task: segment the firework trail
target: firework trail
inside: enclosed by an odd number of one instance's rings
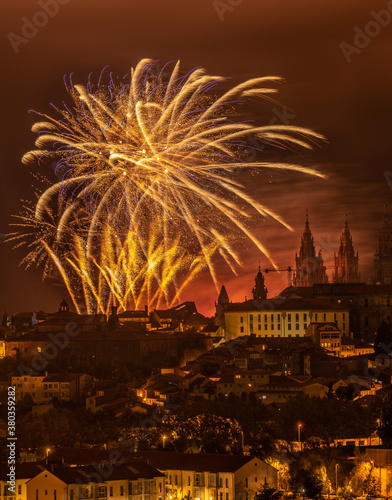
[[[233,173],[244,168],[292,170],[323,177],[317,171],[292,164],[248,161],[250,136],[269,146],[310,148],[322,136],[308,129],[284,125],[255,126],[248,122],[238,121],[235,107],[249,99],[267,98],[277,90],[268,86],[279,81],[278,77],[254,78],[219,94],[224,78],[209,75],[202,69],[196,69],[183,76],[177,63],[170,74],[165,66],[160,72],[156,62],[146,59],[141,61],[125,80],[117,82],[111,74],[108,83],[82,85],[66,84],[74,105],[56,109],[60,117],[56,119],[41,114],[42,120],[34,124],[32,131],[38,133],[37,149],[26,154],[22,161],[26,164],[47,159],[57,162],[56,173],[62,180],[38,192],[36,204],[26,204],[15,225],[18,229],[8,237],[18,245],[27,245],[28,253],[22,262],[27,265],[44,265],[44,277],[54,272],[61,275],[78,312],[108,312],[111,304],[116,302],[122,310],[139,307],[146,303],[151,307],[176,303],[183,289],[206,267],[217,285],[214,263],[219,256],[234,270],[241,263],[236,241],[245,238],[271,259],[261,241],[253,235],[247,223],[252,212],[272,217],[288,227],[279,216],[248,195],[242,185],[233,179]]]

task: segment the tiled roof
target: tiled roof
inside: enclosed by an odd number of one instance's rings
[[[134,455],[146,460],[155,467],[160,470],[186,470],[200,472],[234,472],[252,460],[258,460],[251,456],[212,454],[194,454],[166,452],[142,451]]]
[[[76,465],[106,462],[110,461],[114,463],[123,460],[140,460],[147,461],[153,467],[161,471],[168,470],[186,470],[200,472],[234,472],[244,465],[253,460],[258,460],[251,456],[233,455],[209,454],[194,454],[167,452],[143,451],[133,453],[125,451],[113,450],[70,448],[59,448],[49,455],[49,460],[52,462],[56,461],[61,462],[64,458],[64,463]]]
[[[298,311],[296,310],[306,311],[310,310],[319,311],[329,310],[336,311],[347,311],[348,309],[343,306],[324,299],[308,299],[302,298],[290,297],[288,298],[275,298],[263,301],[250,300],[240,303],[231,303],[226,306],[225,312],[233,312],[242,311],[258,313],[259,312]]]
[[[40,473],[45,469],[45,465],[40,462],[31,463],[33,462],[27,462],[25,463],[21,463],[16,465],[15,471],[16,479],[29,479],[34,477]],[[0,480],[6,481],[10,478],[6,476],[10,471],[9,465],[4,464],[0,464]]]
[[[142,461],[131,461],[133,462],[111,464],[102,462],[98,465],[98,470],[96,465],[91,465],[83,467],[77,467],[55,468],[52,473],[67,484],[85,484],[99,482],[103,482],[107,475],[107,471],[111,470],[108,480],[136,480],[140,478],[147,479],[152,479],[158,477],[163,477],[162,473],[152,466]],[[99,468],[102,468],[102,480],[99,480]]]

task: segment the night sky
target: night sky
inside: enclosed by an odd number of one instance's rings
[[[76,0],[8,1],[3,3],[1,19],[2,89],[1,179],[0,312],[7,309],[9,313],[37,310],[54,311],[65,294],[61,287],[42,282],[40,271],[32,269],[25,271],[17,265],[24,255],[23,250],[11,250],[12,245],[3,241],[13,214],[18,213],[22,199],[33,199],[31,171],[35,168],[22,165],[21,156],[33,148],[36,135],[30,130],[37,117],[28,110],[35,110],[52,114],[50,103],[60,104],[67,97],[62,76],[72,74],[74,83],[85,84],[89,73],[96,75],[107,65],[115,74],[124,75],[145,56],[163,63],[180,59],[184,71],[201,65],[209,73],[233,78],[233,83],[260,76],[277,75],[284,77],[286,83],[280,84],[278,98],[282,106],[255,107],[253,119],[308,127],[326,136],[329,141],[315,150],[295,159],[318,169],[329,177],[325,180],[304,175],[269,170],[255,176],[244,174],[241,179],[252,195],[279,214],[295,229],[292,233],[271,219],[252,221],[253,232],[262,238],[279,267],[294,265],[294,254],[298,250],[307,208],[317,250],[321,249],[327,268],[332,267],[346,211],[355,247],[359,251],[362,280],[367,281],[372,273],[372,262],[385,205],[391,213],[392,166],[391,162],[392,102],[392,23],[387,1],[335,0],[143,0]],[[250,247],[243,247],[243,267],[236,278],[224,266],[219,266],[219,278],[233,301],[249,297],[259,262],[262,268],[272,267],[266,258]],[[200,312],[211,314],[217,294],[209,276],[202,276],[183,298],[196,301]],[[271,273],[265,277],[271,296],[281,290],[288,283],[286,274]],[[26,20],[34,20],[43,25],[19,44]],[[46,2],[58,5],[58,13],[46,20],[37,14]],[[53,172],[37,165],[36,170],[55,181]],[[380,10],[385,11],[379,21],[374,20]],[[370,36],[364,39],[362,33],[367,31]]]

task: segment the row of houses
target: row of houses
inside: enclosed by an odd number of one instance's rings
[[[116,450],[80,449],[65,448],[54,451],[47,459],[46,463],[31,463],[19,464],[16,468],[16,479],[12,490],[10,486],[6,467],[1,468],[0,483],[2,500],[125,500],[154,500],[192,498],[203,500],[233,500],[240,497],[251,499],[264,484],[278,488],[278,470],[256,457],[246,456],[175,453],[167,452],[142,452],[134,453]]]

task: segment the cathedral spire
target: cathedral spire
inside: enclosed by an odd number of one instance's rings
[[[358,251],[355,255],[354,246],[353,248],[352,237],[348,225],[347,212],[344,218],[344,225],[340,239],[340,243],[337,256],[335,253],[334,256],[335,264],[334,268],[333,279],[333,283],[356,283],[360,282],[360,275],[358,271]]]
[[[316,283],[327,283],[328,279],[322,257],[320,251],[317,256],[312,233],[310,229],[308,214],[308,210],[306,210],[305,226],[303,234],[301,238],[300,253],[295,255],[296,268],[294,273],[293,286],[311,286]]]

